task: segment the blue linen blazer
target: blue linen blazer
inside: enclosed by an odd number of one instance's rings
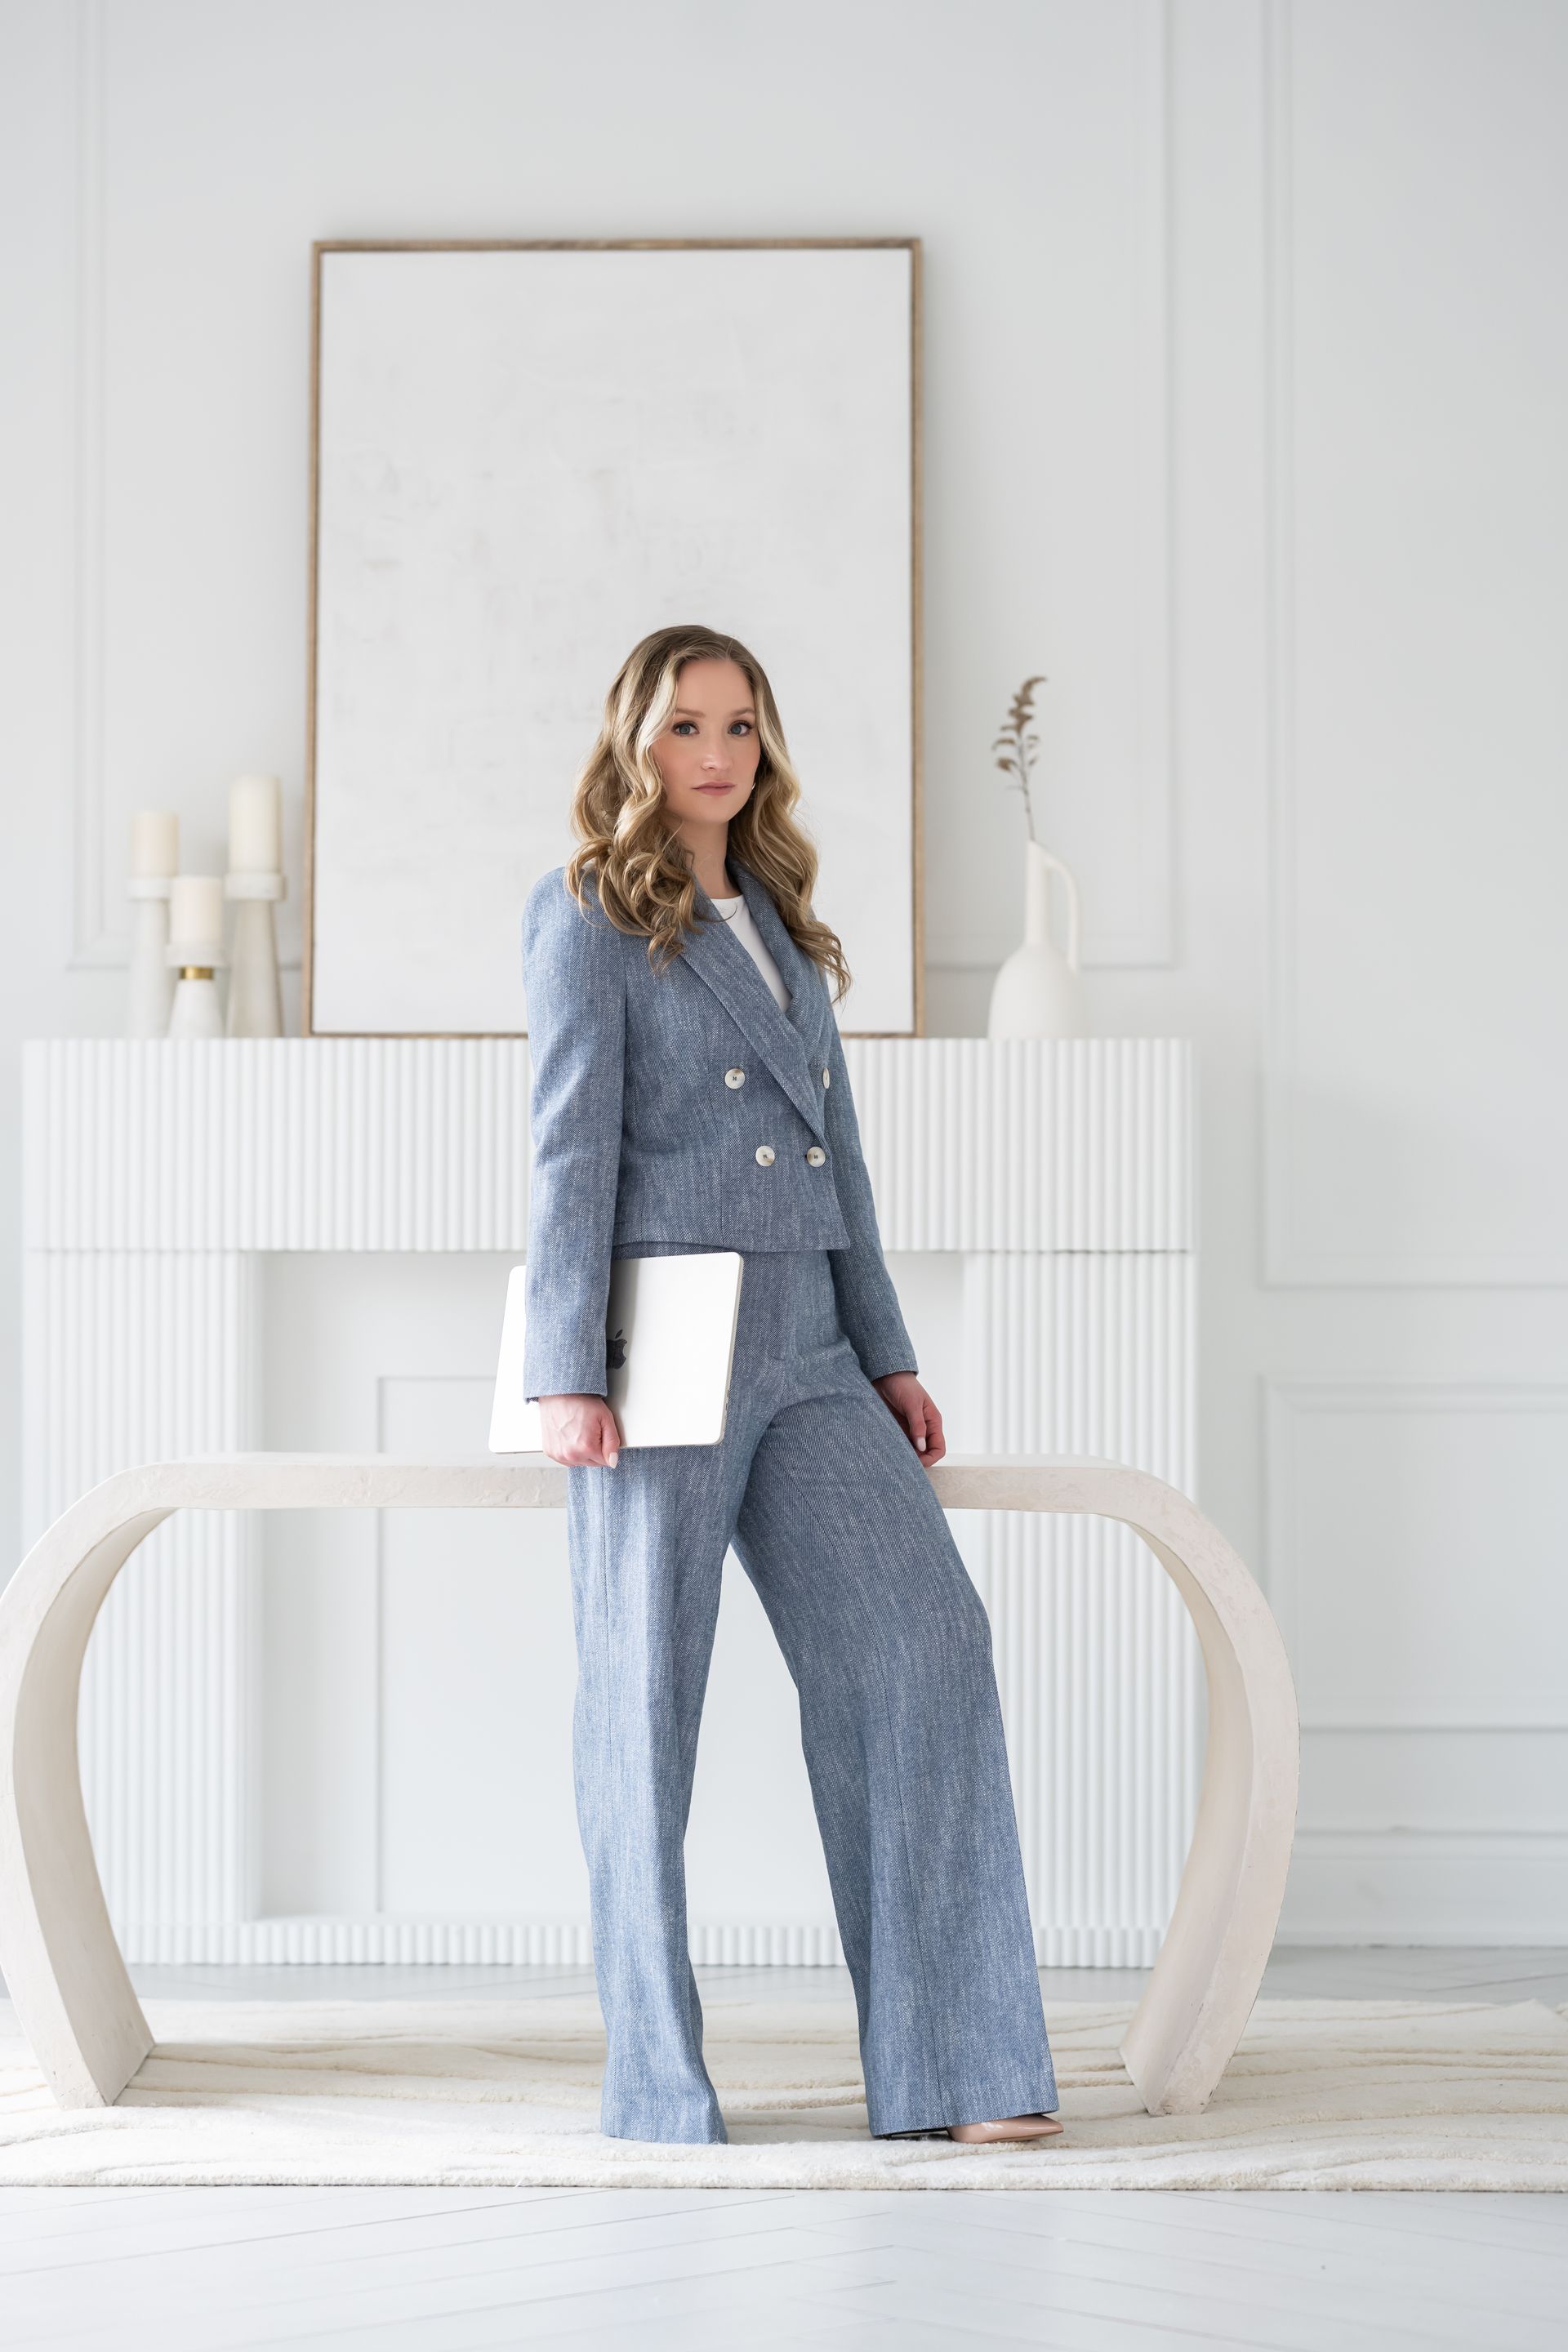
[[[595,902],[580,908],[556,866],[530,891],[521,923],[522,966],[529,1003],[533,1157],[529,1200],[525,1393],[606,1393],[606,1302],[612,1251],[661,1241],[763,1252],[823,1249],[829,1254],[841,1325],[868,1378],[917,1366],[882,1252],[837,1024],[821,971],[795,944],[763,882],[731,856],[738,886],[791,993],[782,1010],[753,961],[698,887],[697,922],[681,952],[661,974],[650,968],[647,939],[617,930]]]

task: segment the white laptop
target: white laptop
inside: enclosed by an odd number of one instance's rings
[[[707,1252],[687,1255],[612,1260],[607,1318],[607,1398],[626,1446],[712,1444],[723,1435],[744,1261],[737,1252]],[[513,1267],[509,1281],[489,1442],[490,1451],[508,1453],[542,1451],[539,1405],[524,1397],[525,1265]]]

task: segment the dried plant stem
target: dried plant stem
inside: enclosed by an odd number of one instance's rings
[[[1032,772],[1038,747],[1038,738],[1031,730],[1034,689],[1046,681],[1043,675],[1026,678],[1011,701],[1006,721],[993,744],[993,751],[1004,753],[995,761],[996,768],[1011,775],[1009,789],[1019,791],[1024,802],[1027,838],[1038,844],[1032,794]]]

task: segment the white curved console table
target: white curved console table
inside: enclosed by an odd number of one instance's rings
[[[77,1716],[83,1656],[96,1615],[117,1574],[150,1531],[179,1509],[563,1507],[566,1474],[539,1454],[425,1463],[374,1456],[235,1453],[123,1470],[88,1492],[47,1529],[0,1595],[0,1968],[21,2025],[62,2106],[112,2104],[153,2045],[110,1925],[89,1834],[77,1759]],[[1190,1614],[1201,1644],[1209,1689],[1207,1744],[1196,1822],[1173,1913],[1150,1982],[1121,2050],[1150,2113],[1194,2113],[1212,2096],[1250,2013],[1279,1921],[1296,1818],[1300,1750],[1296,1697],[1281,1639],[1261,1592],[1235,1550],[1188,1499],[1152,1475],[1090,1459],[952,1456],[931,1474],[944,1508],[1096,1515],[1130,1526],[1164,1567]]]

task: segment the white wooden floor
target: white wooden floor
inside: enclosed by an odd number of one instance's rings
[[[216,2352],[287,2345],[292,2352],[444,2352],[524,2345],[592,2352],[750,2352],[750,2347],[811,2347],[811,2352],[959,2352],[1021,2344],[1074,2352],[1194,2352],[1207,2345],[1270,2352],[1394,2352],[1422,2345],[1497,2352],[1564,2352],[1568,2345],[1568,2198],[1354,2193],[952,2193],[136,2189],[0,2190],[0,2344],[9,2352]],[[1568,2000],[1568,1950],[1374,1949],[1276,1953],[1264,1989],[1278,1994]],[[580,1991],[592,1982],[580,1969],[217,1968],[133,1970],[142,1993],[310,1998],[324,1993],[442,1997],[461,1990]],[[845,1989],[837,1971],[699,1970],[700,1978],[798,1996]],[[1138,1989],[1138,1972],[1046,1971],[1047,1997],[1113,1998]]]

